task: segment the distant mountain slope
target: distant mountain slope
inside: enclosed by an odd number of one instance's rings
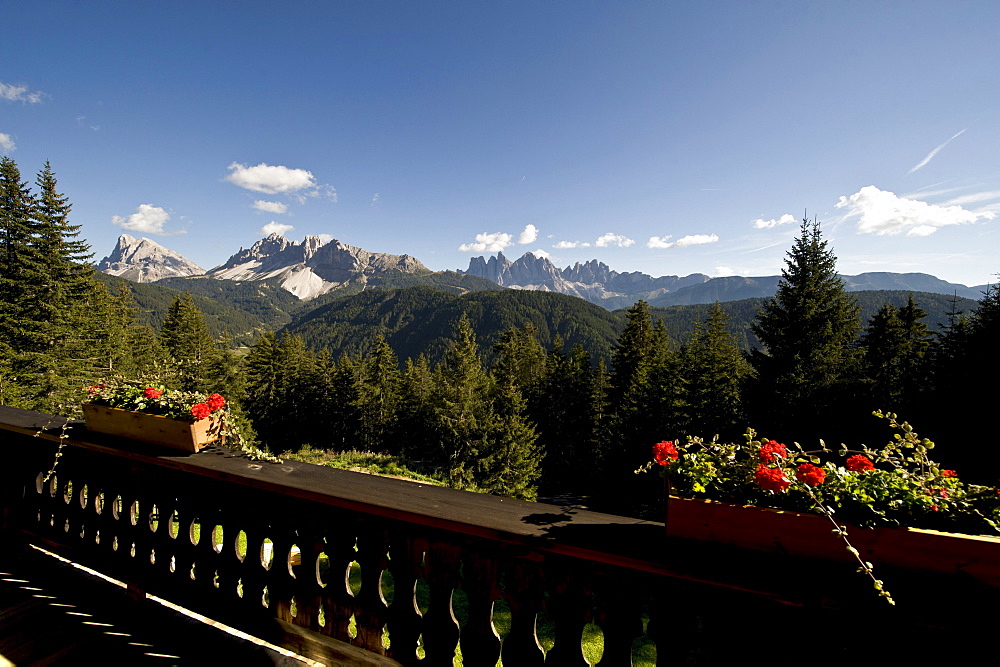
[[[385,337],[401,359],[425,353],[434,360],[440,359],[454,334],[455,324],[463,312],[468,315],[483,353],[488,353],[502,331],[531,322],[539,329],[538,341],[548,349],[557,333],[564,338],[567,353],[573,344],[579,343],[594,356],[608,356],[617,337],[621,317],[591,303],[564,295],[541,292],[506,290],[483,291],[454,294],[426,287],[413,287],[404,289],[372,290],[339,299],[302,315],[284,330],[302,336],[308,346],[315,349],[328,349],[336,355],[368,353],[377,333]]]
[[[210,332],[215,339],[228,331],[237,343],[250,343],[263,331],[269,328],[253,313],[230,305],[220,300],[200,294],[195,290],[190,290],[195,303],[202,312]],[[128,286],[139,309],[138,315],[141,321],[151,326],[158,331],[174,296],[185,291],[158,284],[138,283],[102,273],[96,273],[97,278],[108,286],[110,292],[115,295],[122,283]]]
[[[303,308],[303,302],[279,285],[276,280],[247,281],[223,280],[202,276],[194,276],[185,278],[168,278],[157,281],[155,285],[182,292],[187,291],[194,295],[214,300],[228,306],[250,314],[259,322],[259,326],[271,330],[280,329],[291,321],[294,313]]]
[[[913,295],[915,302],[929,314],[924,320],[931,331],[940,330],[945,324],[953,307],[958,312],[970,313],[978,304],[972,299],[922,292],[877,290],[852,292],[861,307],[862,328],[866,327],[870,318],[887,302],[898,307],[906,305],[909,295]],[[668,333],[673,340],[684,342],[689,338],[696,322],[705,320],[711,304],[697,304],[649,308],[654,318],[662,318]],[[758,297],[721,303],[722,308],[731,318],[731,330],[741,348],[746,349],[759,346],[759,342],[749,328],[758,311],[770,297]],[[623,316],[625,311],[614,311]]]
[[[549,291],[577,296],[612,310],[627,307],[641,298],[654,306],[690,305],[774,296],[781,276],[744,277],[737,276],[713,278],[701,273],[687,276],[662,276],[657,278],[638,272],[618,273],[596,259],[560,270],[550,260],[527,253],[513,262],[499,252],[494,258],[473,257],[465,273],[485,278],[505,287],[517,289]],[[983,286],[973,287],[947,282],[923,273],[868,272],[853,276],[841,275],[848,291],[875,290],[903,290],[953,295],[975,299],[981,296]]]
[[[132,236],[123,234],[119,238],[116,246],[110,255],[102,259],[97,266],[98,272],[121,277],[134,282],[147,283],[168,277],[204,274],[204,269],[177,253],[164,247],[148,238],[136,239]]]
[[[651,300],[650,304],[655,306],[688,305],[731,301],[748,298],[771,297],[776,293],[780,276],[759,277],[730,277],[714,278],[700,284],[683,287]],[[848,291],[906,291],[952,295],[956,294],[960,297],[975,299],[981,298],[981,289],[944,281],[930,275],[921,273],[908,273],[870,272],[854,276],[840,275]]]

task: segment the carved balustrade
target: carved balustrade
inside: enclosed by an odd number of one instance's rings
[[[74,422],[63,432],[51,416],[0,407],[0,444],[5,462],[2,472],[3,534],[36,544],[126,583],[135,591],[155,595],[255,636],[325,662],[344,660],[345,645],[364,650],[373,664],[451,664],[458,654],[466,665],[608,665],[689,663],[746,657],[747,645],[761,637],[760,620],[766,617],[770,628],[813,628],[818,619],[833,633],[868,619],[889,629],[905,627],[904,617],[886,617],[857,575],[819,564],[787,562],[731,550],[670,542],[659,523],[451,490],[418,483],[295,463],[257,463],[218,446],[190,456],[92,433]],[[792,633],[782,650],[808,645],[808,635]],[[849,615],[829,610],[847,598],[853,600]],[[64,433],[64,448],[56,458],[56,444]],[[823,585],[805,585],[816,576]]]

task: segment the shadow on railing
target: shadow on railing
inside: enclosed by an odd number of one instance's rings
[[[127,583],[133,590],[152,594],[264,640],[327,664],[451,664],[458,655],[466,665],[613,665],[717,662],[745,658],[751,645],[781,628],[783,653],[809,649],[817,622],[836,633],[869,621],[888,633],[916,628],[915,614],[884,610],[859,578],[839,566],[744,552],[732,548],[666,539],[663,524],[484,495],[297,463],[274,464],[250,461],[232,450],[212,448],[191,456],[89,432],[79,423],[70,424],[55,474],[44,480],[54,460],[61,422],[48,415],[0,407],[4,534],[17,536]],[[854,644],[846,639],[825,648],[830,657],[845,658]]]

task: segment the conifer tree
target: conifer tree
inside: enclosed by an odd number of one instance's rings
[[[717,434],[724,438],[738,437],[737,431],[745,427],[745,417],[742,398],[744,384],[752,369],[741,353],[728,327],[729,317],[719,303],[715,302],[704,321],[696,323],[692,337],[683,352],[683,362],[686,396],[689,417],[688,432],[708,437]]]
[[[319,366],[322,387],[320,389],[324,392],[326,407],[324,419],[319,425],[320,440],[339,452],[360,448],[360,416],[358,411],[360,362],[343,353],[335,364],[327,357]]]
[[[789,252],[776,295],[762,307],[751,329],[765,348],[753,350],[751,360],[757,374],[754,392],[757,418],[767,419],[767,428],[778,429],[792,439],[814,438],[848,395],[856,368],[856,356],[852,347],[860,327],[859,306],[848,293],[836,271],[836,258],[822,237],[819,223],[803,220],[798,237]]]
[[[136,378],[157,376],[166,369],[166,354],[155,331],[148,325],[140,322],[137,307],[129,283],[123,281],[119,286],[116,294],[111,296],[106,318],[104,320],[103,340],[98,349],[102,352],[101,372]]]
[[[15,162],[7,156],[0,159],[0,356],[11,362],[10,372],[17,374],[37,363],[32,357],[45,349],[44,336],[39,318],[39,302],[38,285],[44,284],[44,264],[37,245],[37,225],[34,217],[35,201]]]
[[[358,404],[360,423],[360,438],[362,446],[368,451],[384,451],[398,454],[401,449],[395,441],[400,406],[402,377],[399,370],[397,356],[381,334],[376,336],[372,355],[362,363],[358,388]]]
[[[916,408],[918,395],[925,387],[928,375],[927,367],[930,335],[923,321],[927,313],[918,307],[911,294],[905,307],[898,308],[890,304],[885,304],[870,318],[868,326],[861,339],[861,347],[864,352],[865,380],[870,386],[869,395],[872,407],[908,415]]]
[[[207,386],[206,379],[208,366],[217,353],[216,344],[209,332],[200,309],[196,305],[190,293],[186,292],[182,295],[175,296],[168,310],[160,330],[160,340],[176,368],[176,374],[181,388],[190,391],[216,390]]]
[[[434,457],[437,453],[439,436],[434,407],[434,399],[436,390],[434,373],[426,356],[422,354],[415,360],[407,359],[402,376],[402,384],[399,414],[399,444],[401,453],[411,459],[421,460]]]
[[[266,332],[258,337],[245,358],[243,367],[245,380],[244,391],[241,400],[256,432],[264,443],[273,449],[278,449],[277,444],[271,445],[279,425],[284,407],[283,391],[279,381],[281,370],[281,363],[277,338],[273,332]]]
[[[492,383],[483,366],[475,336],[467,316],[463,313],[456,327],[455,338],[446,353],[443,362],[436,368],[437,390],[434,401],[441,460],[447,472],[450,485],[456,488],[470,488],[476,486],[478,461],[488,448],[488,430],[493,421],[492,407],[489,402],[493,391]]]
[[[485,446],[477,466],[476,483],[479,488],[493,494],[513,497],[533,501],[538,497],[536,483],[541,473],[542,450],[536,445],[537,435],[534,426],[529,423],[524,414],[527,405],[517,384],[510,378],[496,383],[496,397],[493,404],[492,419],[485,425],[487,430]]]
[[[540,483],[545,494],[562,493],[589,494],[598,466],[598,422],[602,408],[597,405],[596,373],[588,353],[578,344],[573,347],[569,355],[564,354],[562,337],[557,335],[546,357],[545,372],[535,390],[529,394],[528,414],[539,432],[539,446],[544,450],[543,471]]]

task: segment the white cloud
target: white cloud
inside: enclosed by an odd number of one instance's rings
[[[259,211],[276,214],[284,214],[288,210],[287,205],[279,202],[274,202],[262,200],[256,200],[253,204],[253,208]]]
[[[29,91],[27,87],[23,85],[17,86],[0,82],[0,99],[4,99],[12,101],[21,101],[34,104],[41,102],[46,93],[39,91]]]
[[[750,273],[748,270],[738,269],[728,266],[721,265],[714,268],[714,277],[744,276],[748,276]]]
[[[568,249],[580,247],[590,247],[591,244],[586,242],[560,241],[553,245],[553,248],[560,249]]]
[[[621,247],[628,247],[634,244],[635,241],[623,235],[620,235],[609,232],[601,236],[596,240],[595,245],[598,247],[606,247],[614,245]]]
[[[458,251],[489,252],[498,252],[512,245],[512,234],[496,232],[498,233],[481,233],[476,235],[476,241],[472,243],[468,243],[460,245]]]
[[[0,151],[6,152],[10,152],[16,149],[15,143],[9,134],[4,133],[0,133]]]
[[[532,224],[528,224],[520,234],[518,238],[518,244],[530,244],[535,242],[538,237],[538,230],[536,226]]]
[[[288,232],[294,229],[293,225],[284,224],[272,221],[261,228],[260,232],[266,236],[275,233],[284,236]]]
[[[376,192],[373,196],[369,205],[373,207],[376,206],[378,202],[380,197],[380,193]]]
[[[882,235],[893,235],[905,232],[911,236],[927,236],[935,232],[938,228],[949,225],[973,223],[981,218],[989,220],[996,217],[995,213],[988,211],[972,212],[957,206],[945,206],[929,204],[925,202],[902,198],[891,192],[881,190],[874,186],[865,186],[849,197],[841,196],[835,207],[848,209],[845,218],[859,216],[858,232]]]
[[[266,194],[293,193],[308,188],[316,188],[317,185],[311,172],[303,169],[295,169],[283,166],[272,166],[264,163],[251,167],[234,162],[227,167],[230,173],[223,179],[245,189]]]
[[[765,220],[762,218],[755,219],[752,224],[755,228],[762,229],[769,229],[781,225],[790,224],[795,222],[796,218],[790,214],[784,214],[776,219]]]
[[[173,235],[187,233],[183,230],[172,233],[164,232],[163,227],[170,218],[169,214],[162,208],[146,204],[142,204],[137,207],[136,212],[125,218],[118,216],[113,216],[111,222],[126,230],[149,234],[164,235]]]
[[[668,242],[670,236],[664,237],[650,237],[646,244],[647,248],[656,248],[661,249],[677,247],[685,247],[693,245],[698,245],[718,242],[719,238],[716,234],[697,234],[682,237],[674,242]]]
[[[935,156],[935,155],[956,138],[965,132],[967,128],[960,131],[944,142],[936,147],[921,161],[909,170],[908,174],[911,174],[920,169],[930,162]]]
[[[552,255],[546,251],[542,249],[538,249],[529,252],[535,256],[541,258],[548,258]]]

